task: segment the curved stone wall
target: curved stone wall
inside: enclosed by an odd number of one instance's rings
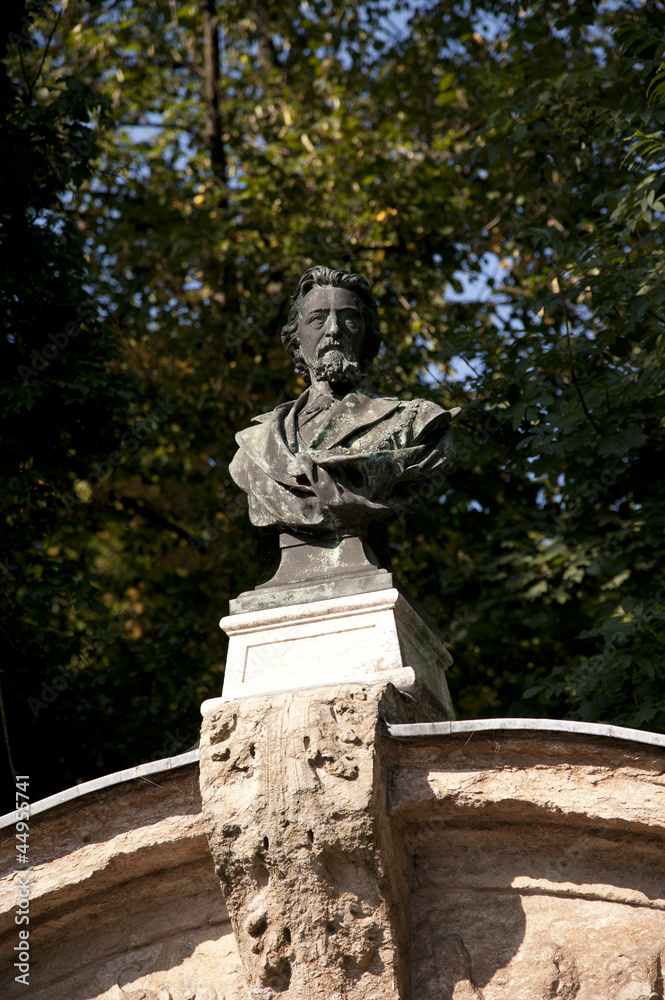
[[[604,736],[593,730],[550,732],[502,729],[488,721],[488,731],[474,731],[468,723],[455,734],[400,738],[392,749],[390,808],[392,819],[404,826],[413,863],[412,916],[412,996],[418,1000],[549,1000],[561,997],[583,1000],[656,1000],[663,997],[662,961],[665,944],[665,750],[662,736],[647,744]]]
[[[0,951],[3,961],[0,976],[0,995],[4,999],[34,997],[43,1000],[215,1000],[242,995],[243,979],[227,910],[214,870],[201,820],[197,754],[189,754],[189,762],[178,767],[178,758],[135,770],[138,776],[128,780],[130,772],[88,784],[53,798],[55,804],[43,810],[37,802],[31,822],[30,987],[15,982],[10,958],[19,935],[14,920],[17,897],[14,870],[14,823],[0,829]]]
[[[411,1000],[662,1000],[665,938],[665,737],[537,720],[494,721],[388,726],[376,750],[385,769],[388,818],[411,866]],[[248,1000],[248,993],[226,906],[214,871],[201,816],[196,753],[75,789],[36,808],[31,822],[30,987],[14,982],[12,949],[17,942],[13,815],[0,820],[0,914],[1,996],[67,1000]],[[351,980],[343,999],[356,997]]]

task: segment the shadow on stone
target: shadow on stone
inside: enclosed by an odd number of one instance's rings
[[[443,892],[438,889],[415,892],[413,901],[412,972],[413,996],[423,1000],[482,1000],[482,990],[494,977],[498,971],[507,966],[517,953],[525,937],[526,918],[518,892],[473,892],[454,890]]]

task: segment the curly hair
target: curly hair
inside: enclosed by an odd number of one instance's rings
[[[294,361],[296,372],[308,385],[311,381],[309,372],[303,358],[300,346],[299,329],[302,305],[306,296],[313,288],[328,286],[344,288],[354,293],[358,298],[365,328],[359,361],[363,370],[369,368],[380,347],[381,341],[377,306],[372,294],[370,284],[363,276],[343,270],[335,270],[319,265],[308,269],[301,277],[291,300],[291,306],[287,322],[282,331],[281,338],[284,346]]]

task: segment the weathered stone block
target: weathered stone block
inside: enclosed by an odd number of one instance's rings
[[[381,718],[399,718],[401,697],[392,687],[356,685],[279,694],[269,702],[261,698],[224,702],[204,717],[201,751],[201,784],[205,830],[234,926],[252,997],[266,1000],[279,994],[298,1000],[345,998],[356,1000],[402,1000],[406,997],[408,937],[409,865],[406,853],[396,846],[387,820],[385,771],[380,754]]]

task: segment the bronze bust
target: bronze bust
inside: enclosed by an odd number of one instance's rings
[[[254,425],[236,434],[239,449],[229,468],[234,481],[248,494],[250,520],[256,526],[271,526],[303,538],[318,539],[363,534],[367,524],[376,519],[390,520],[400,515],[413,496],[413,486],[431,478],[434,473],[452,467],[455,453],[450,422],[459,410],[445,410],[433,402],[420,399],[408,401],[377,392],[365,376],[380,348],[378,311],[367,279],[357,274],[316,265],[305,272],[298,283],[282,338],[308,388],[295,400],[280,404],[271,412],[254,417]]]

